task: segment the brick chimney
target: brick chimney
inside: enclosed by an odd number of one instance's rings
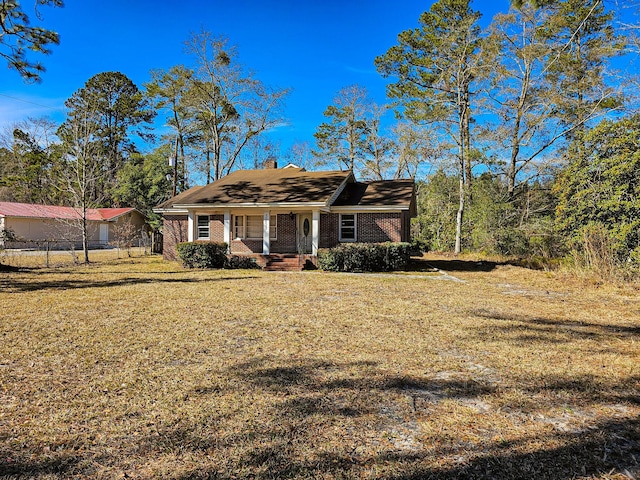
[[[276,161],[275,157],[269,157],[264,163],[264,168],[267,169],[277,169],[277,159]]]

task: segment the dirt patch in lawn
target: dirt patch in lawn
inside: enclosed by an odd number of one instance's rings
[[[281,275],[258,271],[188,271],[152,256],[71,268],[0,272],[0,478],[219,478],[223,479],[324,478],[420,479],[489,478],[611,479],[640,478],[640,300],[631,287],[587,287],[550,273],[497,263],[490,268],[437,266],[464,282],[428,282],[418,274],[375,276],[309,272]]]

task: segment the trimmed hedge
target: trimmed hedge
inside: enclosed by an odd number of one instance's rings
[[[318,267],[323,270],[347,272],[367,272],[401,270],[407,266],[410,254],[411,244],[402,242],[394,243],[388,242],[386,243],[344,243],[327,250],[319,250],[318,255]]]
[[[177,244],[177,253],[183,265],[188,268],[224,268],[226,261],[227,244],[222,242],[185,242]]]

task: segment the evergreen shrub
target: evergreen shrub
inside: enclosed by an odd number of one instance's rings
[[[223,268],[227,260],[226,251],[227,253],[227,244],[222,242],[184,242],[177,245],[177,249],[178,255],[183,265],[188,268]]]
[[[385,243],[345,243],[330,249],[318,250],[318,267],[323,270],[347,272],[367,272],[400,270],[407,266],[411,249],[411,244],[402,242],[389,242]]]

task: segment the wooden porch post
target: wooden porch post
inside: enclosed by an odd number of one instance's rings
[[[312,253],[315,257],[318,254],[319,240],[320,214],[320,210],[313,210],[312,215]]]
[[[195,237],[194,233],[195,225],[195,214],[193,211],[189,211],[188,214],[188,224],[187,241],[189,242],[193,242]]]
[[[231,216],[229,210],[224,210],[223,236],[223,240],[227,245],[227,253],[231,253]]]
[[[265,210],[263,217],[263,255],[269,255],[270,251],[270,212]]]

